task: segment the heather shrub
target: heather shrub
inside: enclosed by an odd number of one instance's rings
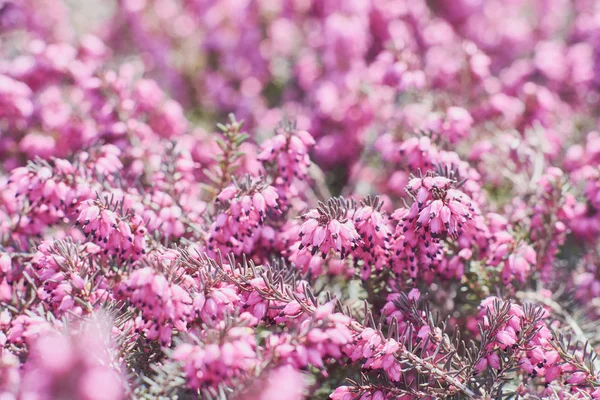
[[[600,52],[600,8],[591,0],[450,1],[400,0],[112,0],[108,1],[0,0],[0,400],[250,399],[263,400],[506,399],[600,399],[599,325],[600,315]]]

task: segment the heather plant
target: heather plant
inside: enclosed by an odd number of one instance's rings
[[[600,96],[600,8],[590,0],[448,1],[367,0],[203,1],[185,0],[33,1],[0,0],[0,400],[55,399],[284,399],[384,400],[393,399],[600,399],[599,323],[600,319]]]

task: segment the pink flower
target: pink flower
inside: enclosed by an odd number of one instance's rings
[[[56,398],[64,395],[87,400],[124,399],[127,388],[111,348],[106,346],[110,343],[106,338],[101,337],[105,332],[99,331],[99,327],[109,322],[98,314],[90,321],[82,326],[78,336],[74,335],[63,336],[55,333],[46,334],[35,341],[29,358],[27,362],[20,394],[25,397],[46,398]]]
[[[357,247],[360,240],[360,236],[352,220],[349,216],[343,199],[333,199],[326,205],[322,203],[318,209],[310,211],[302,216],[304,223],[301,225],[299,235],[300,243],[297,249],[298,253],[296,257],[300,257],[304,254],[308,253],[312,256],[319,254],[324,260],[330,252],[343,259],[353,250]]]
[[[568,384],[574,385],[578,385],[583,383],[587,380],[588,376],[588,374],[582,371],[577,371],[572,374],[566,381]]]
[[[351,394],[350,389],[348,386],[341,386],[337,388],[336,388],[334,392],[328,397],[333,400],[351,400],[355,397]]]

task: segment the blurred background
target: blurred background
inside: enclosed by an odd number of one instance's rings
[[[555,154],[561,149],[566,131],[576,141],[582,138],[571,134],[574,127],[583,132],[595,125],[597,96],[600,25],[600,7],[595,0],[197,0],[0,0],[0,40],[3,54],[19,46],[25,36],[38,36],[49,43],[64,42],[77,45],[91,33],[103,42],[104,68],[115,68],[126,63],[135,66],[138,75],[153,79],[178,102],[193,125],[211,129],[233,111],[261,142],[281,120],[291,119],[318,139],[314,157],[324,170],[338,169],[335,175],[342,187],[357,160],[370,156],[365,151],[386,131],[400,138],[404,132],[443,130],[442,124],[464,119],[450,108],[459,105],[472,120],[463,133],[478,142],[491,132],[516,127],[521,136],[534,128],[546,128],[542,136],[532,135],[544,153]],[[447,137],[447,142],[454,146],[455,138]]]

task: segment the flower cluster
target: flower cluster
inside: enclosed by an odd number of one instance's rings
[[[91,238],[91,242],[96,243],[103,249],[104,254],[109,255],[115,255],[123,258],[138,259],[144,252],[144,235],[146,231],[141,217],[137,214],[121,216],[111,209],[110,205],[107,205],[99,201],[87,201],[80,206],[79,215],[76,220],[76,223],[80,224],[83,231]]]
[[[387,223],[385,215],[382,211],[383,203],[376,197],[375,199],[367,198],[354,214],[353,217],[357,232],[362,239],[362,244],[358,246],[355,252],[357,259],[361,260],[363,264],[361,271],[361,278],[365,280],[369,277],[372,268],[376,271],[382,271],[390,257],[390,241],[392,237],[392,233]]]
[[[310,365],[320,368],[324,368],[324,361],[328,358],[339,359],[353,341],[353,335],[350,329],[351,319],[346,315],[334,312],[334,306],[331,302],[318,307],[314,311],[312,318],[303,320],[299,325],[299,332],[294,335],[283,334],[279,336],[270,337],[266,347],[274,358],[284,360],[283,364],[289,364],[298,369],[304,368]]]
[[[219,249],[225,251],[232,251],[236,254],[250,253],[255,246],[255,244],[262,236],[258,228],[263,226],[267,217],[279,212],[278,195],[275,188],[262,182],[252,182],[248,179],[242,188],[231,185],[225,188],[218,194],[216,199],[222,207],[222,211],[217,214],[214,222],[211,226],[208,237],[208,249],[212,251]]]
[[[173,359],[184,363],[184,370],[187,376],[189,386],[196,389],[213,386],[250,372],[258,366],[259,360],[255,351],[256,345],[252,329],[244,326],[234,327],[217,326],[213,329],[209,328],[203,330],[198,340],[200,344],[196,345],[185,343],[178,346],[174,351]]]
[[[423,178],[414,178],[410,180],[406,188],[407,192],[413,196],[415,201],[403,219],[406,224],[403,229],[408,231],[414,225],[414,231],[421,230],[431,238],[437,238],[445,234],[456,237],[463,229],[465,223],[472,218],[475,211],[469,198],[459,190],[452,188],[452,180],[443,176],[436,176],[429,174]]]
[[[510,353],[510,357],[518,360],[517,366],[533,378],[543,379],[547,386],[554,381],[562,381],[567,389],[574,394],[596,398],[600,397],[600,391],[585,387],[582,383],[597,380],[597,376],[586,368],[576,366],[582,361],[582,353],[577,351],[572,355],[566,354],[566,349],[560,343],[556,343],[547,323],[549,313],[545,310],[504,302],[498,298],[490,297],[482,302],[479,313],[488,343],[486,347],[486,356],[479,361],[477,368],[481,372],[488,366],[496,370],[506,368],[505,354]]]
[[[81,328],[79,336],[62,335],[57,332],[52,333],[38,339],[32,345],[28,362],[22,377],[20,396],[27,398],[55,399],[65,397],[71,397],[89,400],[114,399],[125,399],[129,390],[119,370],[112,365],[115,357],[107,346],[106,337],[101,336],[107,334],[105,322],[97,318],[94,322]]]
[[[318,209],[313,209],[301,216],[302,224],[299,229],[297,249],[294,249],[293,260],[306,271],[310,268],[313,273],[320,273],[321,264],[318,260],[314,263],[313,258],[318,257],[324,260],[330,255],[343,260],[359,246],[360,238],[353,221],[349,214],[352,207],[343,199],[330,199],[328,204],[320,203]]]
[[[151,340],[156,340],[163,346],[170,346],[172,333],[174,329],[182,332],[187,330],[187,322],[192,316],[192,298],[181,286],[169,282],[165,276],[154,273],[151,267],[144,267],[135,271],[122,283],[123,287],[118,289],[118,293],[123,293],[123,297],[127,299],[136,309],[140,310],[140,320],[135,321],[136,329],[143,331],[146,337]]]
[[[266,141],[262,146],[257,158],[264,162],[272,162],[276,165],[278,177],[275,182],[278,185],[291,186],[293,180],[306,180],[308,176],[308,170],[311,164],[309,152],[315,143],[314,139],[306,130],[297,130],[291,131],[288,129],[279,128],[274,137]]]

